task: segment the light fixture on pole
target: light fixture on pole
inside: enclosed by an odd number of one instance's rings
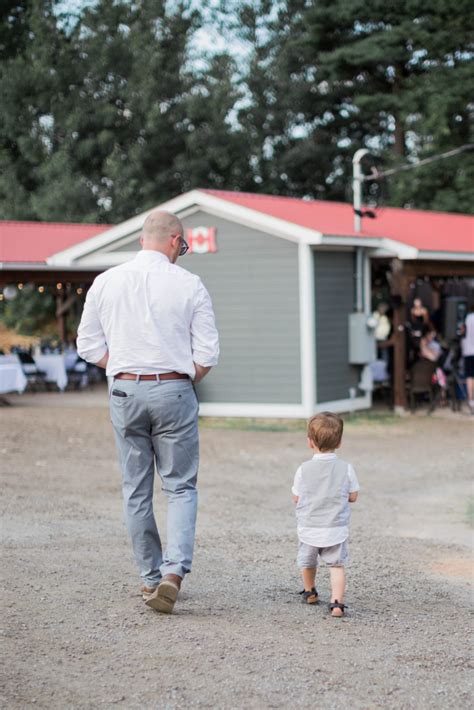
[[[363,175],[360,164],[363,157],[370,153],[368,149],[358,149],[354,155],[352,160],[353,168],[353,200],[354,222],[354,231],[359,234],[361,230],[361,220],[362,212],[361,208],[362,204],[362,189]]]

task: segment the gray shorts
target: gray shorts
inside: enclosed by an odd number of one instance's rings
[[[341,543],[328,547],[317,547],[309,545],[300,541],[298,549],[297,563],[299,568],[310,568],[319,567],[320,559],[324,561],[327,565],[336,567],[345,566],[349,560],[349,552],[347,540]]]

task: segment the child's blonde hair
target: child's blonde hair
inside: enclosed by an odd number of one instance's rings
[[[336,414],[331,412],[322,412],[311,417],[308,422],[307,433],[308,437],[321,452],[334,450],[339,446],[342,438],[344,424],[342,418]]]

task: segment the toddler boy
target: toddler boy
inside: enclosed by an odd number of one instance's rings
[[[297,529],[299,541],[298,565],[301,570],[304,587],[302,598],[303,603],[314,604],[319,600],[315,584],[316,571],[321,558],[330,566],[331,590],[331,600],[329,607],[332,617],[342,617],[344,613],[345,572],[344,567],[348,560],[348,528],[350,517],[350,504],[357,501],[359,486],[353,467],[336,456],[335,451],[341,444],[343,429],[343,420],[336,414],[329,412],[323,412],[312,417],[308,423],[307,437],[309,447],[315,452],[312,459],[302,464],[296,472],[292,489],[293,500],[296,504]]]

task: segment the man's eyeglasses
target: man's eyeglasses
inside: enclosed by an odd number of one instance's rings
[[[180,237],[181,244],[179,252],[179,256],[184,256],[182,255],[186,254],[189,249],[189,246],[183,237]]]

